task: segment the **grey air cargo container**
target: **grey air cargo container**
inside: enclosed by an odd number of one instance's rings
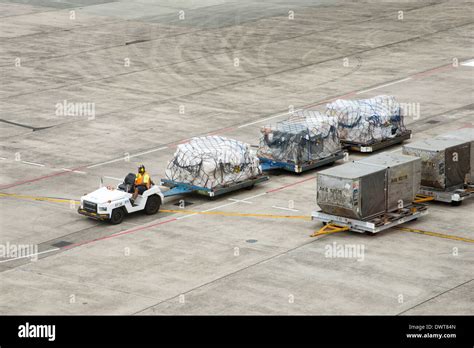
[[[326,225],[312,236],[331,232],[349,230],[356,232],[373,234],[410,221],[427,214],[426,204],[412,203],[420,183],[420,174],[421,160],[417,157],[388,155],[381,154],[370,159],[347,163],[339,166],[322,171],[317,174],[317,202],[321,210],[312,212],[312,219],[321,221]]]
[[[474,128],[463,128],[448,133],[437,136],[437,138],[441,138],[454,139],[461,141],[465,141],[470,143],[470,171],[467,180],[469,183],[474,184]]]
[[[386,185],[385,210],[389,212],[412,204],[420,188],[421,174],[421,158],[401,154],[387,153],[381,153],[355,162],[374,166],[386,169]]]
[[[403,146],[403,154],[420,157],[422,161],[421,180],[421,186],[429,187],[440,190],[450,190],[463,187],[464,184],[470,171],[470,155],[471,146],[468,141],[448,138],[432,138],[411,143]]]
[[[359,163],[351,162],[322,171],[317,174],[317,203],[323,212],[340,216],[357,219],[363,219],[385,212],[385,168]]]

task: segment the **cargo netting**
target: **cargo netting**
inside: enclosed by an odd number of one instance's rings
[[[167,179],[180,183],[184,183],[211,189],[226,186],[256,177],[262,173],[258,158],[252,151],[249,145],[239,141],[218,136],[208,136],[206,137],[193,138],[190,142],[178,145],[177,149],[172,160],[168,164],[166,171],[166,175]]]
[[[312,110],[302,110],[296,112],[285,121],[279,122],[272,126],[267,126],[262,128],[259,149],[257,153],[259,157],[266,158],[280,162],[290,162],[298,165],[327,157],[342,150],[337,129],[337,119],[334,117],[329,117]]]
[[[326,114],[337,118],[339,135],[341,140],[364,144],[368,144],[396,137],[402,135],[406,130],[401,112],[400,105],[393,96],[386,96],[382,95],[370,99],[358,100],[347,100],[339,99],[326,105]]]

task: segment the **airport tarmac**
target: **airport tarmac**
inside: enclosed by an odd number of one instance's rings
[[[288,1],[168,0],[164,1],[0,0],[0,111],[0,207],[0,245],[37,246],[38,260],[33,257],[5,257],[0,260],[0,314],[283,314],[338,315],[474,314],[474,199],[457,206],[430,202],[428,216],[373,236],[348,232],[308,237],[322,226],[308,217],[316,208],[316,170],[301,174],[275,173],[262,185],[211,200],[196,195],[166,199],[158,215],[133,214],[118,226],[92,220],[78,214],[76,201],[101,183],[115,185],[143,162],[155,181],[161,179],[177,145],[199,135],[221,135],[258,145],[261,126],[284,120],[290,109],[310,107],[323,112],[326,102],[340,98],[368,98],[382,94],[394,95],[399,101],[420,109],[404,121],[413,132],[412,141],[474,125],[473,105],[474,57],[473,43],[474,13],[472,1]],[[349,245],[364,249],[357,257],[328,257],[327,249]],[[65,110],[82,102],[87,114],[70,113]],[[350,160],[368,156],[350,152]],[[383,151],[401,151],[400,144]]]

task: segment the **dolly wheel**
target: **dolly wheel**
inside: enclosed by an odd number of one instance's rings
[[[161,201],[160,197],[156,195],[151,195],[153,196],[148,197],[145,207],[145,213],[148,215],[156,214],[159,210],[161,202]]]
[[[253,189],[255,185],[253,184],[244,188],[247,190],[252,190]]]
[[[112,214],[110,220],[109,220],[111,224],[115,224],[113,225],[119,224],[122,222],[125,215],[125,211],[124,211],[123,207],[121,207],[113,209]]]

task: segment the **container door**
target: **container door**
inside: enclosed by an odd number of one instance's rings
[[[446,166],[445,170],[446,174],[446,187],[449,188],[457,186],[463,184],[466,176],[470,171],[470,146],[469,142],[464,144],[446,149],[445,154],[446,158],[445,160]]]
[[[361,183],[360,192],[362,211],[361,218],[365,218],[373,216],[384,212],[386,205],[386,170],[381,170],[381,171],[372,173],[368,175],[361,178]]]

